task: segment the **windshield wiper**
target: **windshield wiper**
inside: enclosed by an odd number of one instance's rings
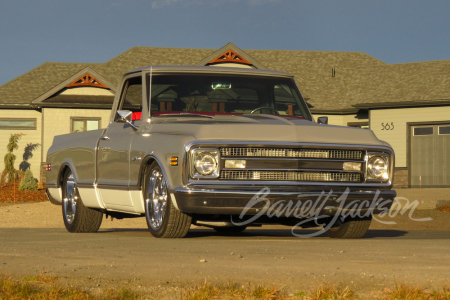
[[[192,113],[179,113],[177,114],[161,114],[158,116],[165,117],[177,117],[181,116],[194,117],[192,116],[200,117],[204,117],[214,119],[214,117],[209,115],[205,115]]]

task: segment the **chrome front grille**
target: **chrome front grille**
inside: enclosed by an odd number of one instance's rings
[[[224,170],[220,172],[219,179],[230,180],[249,180],[272,181],[305,181],[328,182],[361,182],[361,173],[329,172],[308,172],[286,171],[254,171],[248,170],[242,171]]]
[[[357,150],[327,150],[305,149],[274,148],[246,148],[229,147],[225,148],[220,148],[221,156],[226,157],[276,157],[299,158],[345,159],[358,160],[363,159],[363,151]]]

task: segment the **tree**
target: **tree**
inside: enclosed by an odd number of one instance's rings
[[[14,168],[14,164],[16,159],[16,155],[12,153],[14,152],[13,151],[18,149],[18,142],[24,134],[21,134],[17,133],[15,134],[11,134],[9,141],[9,142],[6,147],[7,147],[7,151],[8,151],[4,158],[4,164],[5,166],[4,173],[7,178],[8,182],[13,182],[16,174],[16,169]]]
[[[30,169],[27,169],[20,185],[19,190],[22,191],[37,191],[38,189],[37,183],[35,179],[33,177],[32,173]]]

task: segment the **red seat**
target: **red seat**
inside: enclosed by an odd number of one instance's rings
[[[140,120],[141,118],[142,113],[140,112],[133,112],[132,114],[132,118],[133,122],[135,120]]]

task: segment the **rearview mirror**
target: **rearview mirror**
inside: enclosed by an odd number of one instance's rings
[[[132,121],[132,112],[127,110],[120,110],[116,112],[115,121],[118,122],[125,122],[127,123]]]
[[[321,124],[328,124],[328,117],[318,117],[318,122],[316,123]]]
[[[133,129],[137,130],[139,128],[133,124],[132,123],[132,112],[127,110],[120,110],[116,112],[115,120],[116,122],[125,123],[129,124]]]

